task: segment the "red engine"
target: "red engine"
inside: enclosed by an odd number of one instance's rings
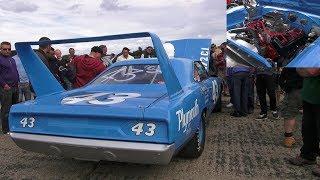
[[[304,38],[304,34],[303,30],[298,29],[294,28],[288,29],[290,28],[282,28],[281,32],[278,29],[271,25],[268,28],[268,24],[265,19],[261,19],[253,21],[246,23],[246,27],[250,29],[255,33],[258,38],[258,43],[261,49],[263,49],[265,58],[269,58],[275,61],[276,60],[281,56],[285,55],[289,53],[291,47],[296,46],[300,39]]]

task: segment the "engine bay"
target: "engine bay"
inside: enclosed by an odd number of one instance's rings
[[[244,22],[242,27],[237,28],[229,30],[227,36],[236,41],[240,41],[245,42],[251,45],[256,48],[257,53],[271,62],[276,62],[280,66],[285,66],[301,52],[312,43],[320,36],[320,27],[313,24],[310,28],[306,28],[307,25],[310,26],[310,22],[306,19],[298,17],[298,15],[292,12],[288,13],[284,13],[279,11],[272,11],[274,12],[269,12],[258,18],[253,18],[248,16]]]

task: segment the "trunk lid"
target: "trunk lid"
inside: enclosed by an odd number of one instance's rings
[[[168,121],[166,116],[162,115],[157,116],[152,120],[144,121],[144,110],[160,98],[166,96],[166,90],[164,86],[157,85],[148,87],[143,85],[132,85],[124,87],[120,85],[116,86],[96,86],[88,88],[84,88],[72,91],[54,95],[41,97],[35,101],[31,101],[13,106],[10,113],[10,131],[15,132],[19,132],[60,136],[100,139],[134,141],[147,141],[165,143],[168,141],[167,133]],[[149,122],[155,125],[154,134],[150,137],[150,133],[146,133],[150,127],[146,127]],[[140,130],[143,132],[138,133]]]

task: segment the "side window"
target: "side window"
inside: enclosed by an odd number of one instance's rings
[[[205,79],[206,79],[210,77],[209,74],[204,65],[202,62],[199,62],[199,63],[202,68],[203,73],[204,71],[204,76],[206,76]]]
[[[195,62],[194,65],[194,79],[196,82],[200,82],[208,78],[208,75],[206,70],[202,64],[200,63],[202,62]]]
[[[200,82],[201,80],[199,73],[198,67],[194,64],[194,68],[193,73],[194,79],[196,82]]]

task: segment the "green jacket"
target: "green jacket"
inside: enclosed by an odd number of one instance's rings
[[[303,83],[303,87],[301,92],[302,98],[305,101],[311,104],[313,104],[320,105],[320,76],[316,76],[318,77],[308,77],[304,79]]]

